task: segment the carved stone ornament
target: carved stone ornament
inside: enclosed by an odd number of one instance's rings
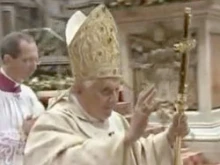
[[[145,33],[137,34],[131,34],[129,37],[130,56],[131,66],[133,70],[134,75],[133,80],[136,98],[144,83],[151,83],[155,84],[157,91],[157,97],[172,102],[176,100],[178,88],[179,75],[180,59],[181,55],[174,52],[172,46],[182,40],[182,31],[178,29],[174,29],[171,24],[168,25],[164,23],[160,22],[148,26]],[[197,62],[196,55],[197,55],[195,47],[190,54],[189,72],[188,87],[188,105],[189,109],[193,110],[197,109],[197,85],[196,76],[197,72],[196,70]],[[191,33],[192,38],[195,39],[196,37],[196,29],[193,29]]]

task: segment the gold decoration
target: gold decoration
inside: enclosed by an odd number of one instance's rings
[[[178,53],[182,53],[180,54],[190,51],[195,48],[196,44],[196,40],[192,39],[191,39],[184,41],[177,44],[174,44],[174,51]]]
[[[66,31],[66,35],[69,54],[73,73],[76,80],[84,80],[98,78],[121,77],[119,67],[120,63],[119,48],[119,44],[117,38],[117,30],[115,22],[111,14],[107,8],[103,5],[98,5],[86,18],[82,13],[76,12],[69,20],[67,24]],[[72,32],[70,31],[72,27]]]
[[[192,48],[195,47],[195,41],[192,42],[192,41],[189,34],[191,19],[192,15],[191,14],[191,8],[187,8],[189,7],[185,8],[184,19],[184,32],[183,34],[184,42],[179,44],[176,48],[177,52],[181,53],[181,62],[179,78],[179,83],[178,94],[177,98],[176,109],[179,114],[183,114],[187,107],[187,95],[188,91],[187,90],[188,80],[189,60],[189,53]],[[175,137],[174,154],[174,165],[181,165],[182,163],[181,156],[182,138],[181,136],[177,136]],[[178,123],[179,126],[182,123]]]

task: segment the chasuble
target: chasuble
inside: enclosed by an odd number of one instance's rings
[[[126,120],[122,116],[115,112],[105,121],[101,122],[87,114],[80,105],[75,96],[71,95],[64,99],[62,99],[57,103],[48,111],[39,117],[28,138],[25,150],[25,160],[24,165],[82,165],[98,165],[102,164],[109,165],[172,165],[172,151],[167,140],[166,132],[155,135],[151,135],[146,138],[141,138],[131,146],[124,145],[123,140],[125,132],[129,126]]]

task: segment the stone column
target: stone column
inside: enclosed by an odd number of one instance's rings
[[[121,68],[123,76],[123,79],[125,83],[124,85],[123,92],[125,101],[128,102],[133,103],[133,89],[132,91],[133,86],[132,81],[133,83],[132,70],[129,66],[130,65],[129,56],[129,50],[127,48],[127,42],[126,33],[122,31],[121,30],[119,37],[121,52]]]
[[[202,114],[206,116],[206,115],[210,114],[211,108],[212,110],[211,99],[211,61],[210,38],[210,25],[209,20],[203,20],[198,31],[198,42],[197,40],[198,48],[198,64],[197,69],[198,67],[197,74],[198,94],[198,101],[199,105],[198,109]]]

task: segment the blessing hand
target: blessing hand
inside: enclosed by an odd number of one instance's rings
[[[152,86],[149,90],[145,90],[141,92],[138,98],[138,100],[135,107],[134,113],[131,119],[131,122],[130,127],[126,133],[125,138],[124,140],[126,144],[130,145],[131,144],[142,136],[144,132],[148,122],[148,118],[152,111],[153,112],[155,108],[155,96],[156,92],[154,86]]]

